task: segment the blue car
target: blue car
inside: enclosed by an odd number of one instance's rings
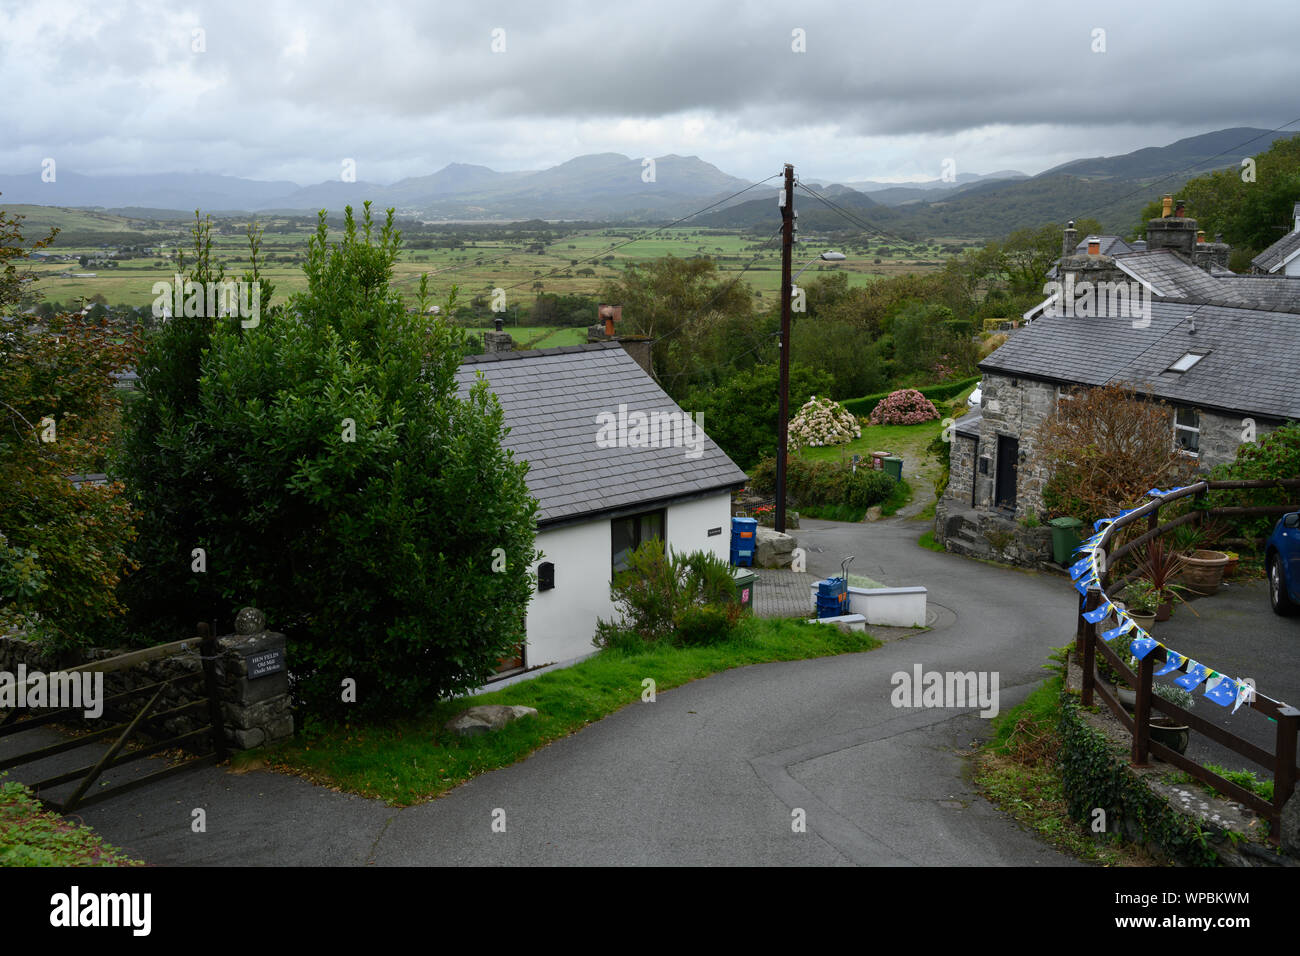
[[[1294,614],[1300,606],[1300,511],[1283,515],[1266,542],[1265,551],[1266,572],[1269,584],[1270,599],[1274,612],[1280,615]]]

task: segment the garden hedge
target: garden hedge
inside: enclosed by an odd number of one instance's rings
[[[969,378],[948,383],[923,387],[917,390],[929,400],[936,403],[950,400],[980,381],[981,376],[974,376]],[[856,416],[869,416],[876,406],[897,389],[891,390],[858,398],[846,400],[840,403],[844,408]]]

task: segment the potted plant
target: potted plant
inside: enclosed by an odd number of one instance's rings
[[[1190,739],[1190,728],[1154,711],[1148,723],[1151,739],[1164,745],[1180,754],[1185,753]],[[1195,705],[1195,698],[1191,692],[1175,685],[1158,682],[1153,682],[1153,691],[1155,695],[1186,710],[1192,709]]]
[[[1148,725],[1151,739],[1158,742],[1180,754],[1184,754],[1189,742],[1190,728],[1174,721],[1153,709],[1149,718]],[[1152,690],[1155,695],[1186,710],[1191,710],[1195,705],[1195,699],[1192,693],[1176,685],[1153,681]],[[1136,707],[1136,692],[1132,689],[1117,682],[1116,687],[1117,698],[1126,709],[1133,711]],[[1130,654],[1127,665],[1136,673],[1139,667],[1137,659]]]
[[[1230,578],[1235,576],[1239,562],[1239,554],[1232,551],[1227,551],[1223,552],[1229,559],[1223,570],[1223,578]]]
[[[1216,593],[1220,589],[1226,568],[1230,560],[1227,553],[1204,549],[1200,549],[1183,556],[1184,568],[1182,580],[1185,586],[1197,593],[1207,595]]]
[[[1172,613],[1172,606],[1175,595],[1175,580],[1184,568],[1184,559],[1157,537],[1148,543],[1141,553],[1138,564],[1142,578],[1154,588],[1160,599],[1156,611],[1156,621],[1167,621]]]
[[[1199,594],[1206,595],[1215,593],[1219,590],[1229,559],[1225,552],[1211,550],[1210,546],[1219,540],[1226,531],[1226,526],[1218,520],[1212,519],[1199,523],[1188,523],[1173,529],[1170,535],[1174,549],[1183,560],[1182,584]]]
[[[1160,603],[1160,596],[1153,586],[1147,581],[1139,579],[1126,587],[1122,594],[1123,605],[1129,616],[1139,626],[1149,631],[1156,619],[1157,608]]]

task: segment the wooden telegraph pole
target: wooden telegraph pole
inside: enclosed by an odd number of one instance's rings
[[[780,335],[778,444],[776,462],[776,495],[774,527],[777,532],[785,532],[786,466],[788,432],[789,348],[791,313],[792,281],[791,275],[794,234],[794,170],[792,164],[784,164],[784,201],[781,207],[783,223],[782,230],[781,331]]]

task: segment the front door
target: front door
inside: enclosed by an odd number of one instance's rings
[[[997,444],[997,453],[994,502],[997,507],[1014,511],[1016,504],[1017,470],[1018,462],[1018,439],[999,434]]]

